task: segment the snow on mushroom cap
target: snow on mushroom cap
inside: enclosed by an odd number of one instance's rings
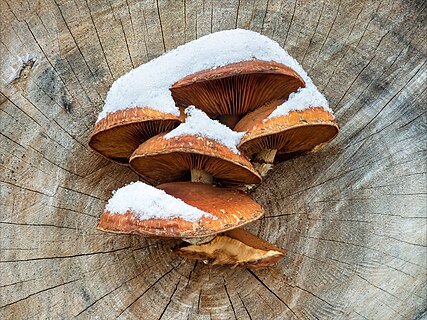
[[[171,51],[132,70],[114,82],[107,96],[103,111],[99,114],[98,121],[105,117],[108,113],[137,106],[145,106],[178,116],[179,112],[169,90],[172,84],[186,76],[204,70],[237,62],[255,59],[267,61],[274,61],[286,65],[295,71],[308,83],[309,77],[298,62],[293,58],[276,42],[263,35],[249,30],[236,29],[213,33],[178,47]]]
[[[333,114],[333,111],[329,108],[329,104],[325,97],[321,94],[311,80],[307,83],[305,88],[299,88],[297,92],[290,94],[288,100],[283,103],[276,108],[264,121],[273,118],[287,115],[290,111],[302,111],[314,107],[321,107],[325,110]]]
[[[120,214],[124,215],[129,210],[141,220],[154,219],[168,219],[178,217],[188,221],[194,222],[198,221],[204,216],[215,220],[216,217],[195,207],[188,205],[183,201],[168,194],[164,191],[148,185],[142,182],[138,181],[129,184],[113,192],[113,195],[107,203],[105,210],[113,214]]]
[[[187,115],[185,122],[181,124],[176,128],[164,136],[165,139],[169,139],[175,137],[183,135],[194,135],[212,139],[224,145],[236,154],[240,154],[236,146],[240,143],[241,138],[244,136],[245,132],[236,132],[227,127],[216,120],[213,120],[206,115],[203,111],[191,106],[184,110]]]

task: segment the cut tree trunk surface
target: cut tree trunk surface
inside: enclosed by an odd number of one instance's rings
[[[426,316],[426,57],[426,3],[419,1],[207,1],[46,1],[22,1],[0,0],[0,119],[1,123],[0,242],[0,319],[128,318],[133,319],[420,319]],[[112,82],[133,68],[177,46],[212,32],[236,27],[254,30],[274,39],[301,63],[330,102],[341,128],[339,136],[319,152],[299,157],[276,166],[269,176],[251,195],[265,207],[265,217],[247,227],[249,231],[287,250],[288,254],[277,266],[258,271],[209,266],[180,258],[168,250],[175,243],[122,235],[112,235],[97,231],[95,227],[111,191],[140,178],[127,167],[107,161],[88,148],[88,138]]]

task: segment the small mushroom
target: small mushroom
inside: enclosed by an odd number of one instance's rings
[[[265,176],[272,165],[277,152],[292,154],[310,151],[318,148],[335,138],[338,133],[338,127],[334,117],[327,106],[326,99],[314,88],[303,88],[296,94],[291,95],[290,99],[278,107],[276,106],[281,103],[277,101],[267,104],[247,115],[237,124],[234,130],[246,132],[238,147],[246,156],[251,157],[255,167],[260,172],[261,176]],[[313,94],[314,98],[309,95]]]
[[[212,184],[213,177],[228,184],[253,184],[260,183],[261,178],[253,166],[245,156],[241,155],[233,143],[238,143],[242,135],[231,130],[225,126],[207,117],[202,111],[192,108],[187,108],[187,117],[185,122],[169,133],[162,133],[141,144],[130,158],[130,165],[136,172],[148,178],[161,183],[180,180],[189,180],[191,173],[191,181]]]
[[[262,207],[243,192],[236,190],[212,187],[206,184],[189,182],[178,182],[163,184],[155,188],[140,182],[136,182],[120,189],[114,193],[99,221],[97,229],[114,233],[139,234],[145,236],[183,238],[201,238],[206,237],[242,226],[261,217],[263,213]]]
[[[99,121],[96,124],[89,141],[89,146],[96,151],[107,158],[122,164],[128,164],[129,158],[134,151],[141,143],[162,132],[171,130],[181,123],[183,118],[171,114],[145,107],[138,107],[134,108],[126,109],[110,113]]]
[[[216,236],[213,240],[206,243],[196,244],[182,243],[173,249],[175,253],[184,258],[200,260],[208,264],[217,265],[231,265],[233,268],[237,266],[255,269],[260,269],[274,265],[286,255],[286,251],[272,244],[267,242],[252,234],[242,229],[235,229]]]
[[[301,76],[288,66],[272,61],[265,61],[255,59],[239,62],[201,71],[187,76],[173,84],[170,90],[175,101],[182,106],[194,105],[204,111],[212,118],[218,117],[221,122],[232,128],[237,123],[241,116],[271,101],[285,99],[299,88],[304,87],[305,83]]]

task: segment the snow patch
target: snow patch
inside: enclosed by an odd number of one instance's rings
[[[297,89],[298,91],[290,94],[288,100],[283,103],[276,108],[264,121],[273,118],[287,115],[290,111],[302,111],[310,108],[317,107],[321,107],[325,110],[333,114],[332,108],[330,110],[329,104],[325,97],[319,91],[310,79],[310,81],[306,83],[306,87]]]
[[[178,217],[187,221],[196,222],[200,220],[203,216],[214,219],[218,219],[210,214],[187,204],[183,201],[168,194],[164,191],[151,186],[139,181],[129,184],[113,192],[113,196],[109,200],[106,206],[105,210],[113,214],[119,214],[123,215],[129,210],[141,220],[154,219],[168,219]]]
[[[114,82],[108,93],[104,107],[98,118],[98,122],[109,113],[138,106],[151,108],[178,116],[179,112],[169,90],[173,83],[188,75],[204,70],[242,61],[246,61],[254,59],[281,63],[293,69],[307,82],[311,82],[311,80],[298,62],[293,58],[276,42],[263,35],[249,30],[236,29],[213,33],[178,47],[171,51],[132,70]]]
[[[194,135],[209,138],[222,144],[235,153],[240,154],[237,146],[246,132],[236,132],[232,130],[218,121],[210,118],[201,110],[194,107],[193,105],[184,109],[187,116],[185,122],[181,124],[176,128],[171,131],[164,136],[165,139],[169,139],[175,137],[185,135]]]

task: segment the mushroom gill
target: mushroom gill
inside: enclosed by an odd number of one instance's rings
[[[191,170],[196,169],[201,170],[211,175],[218,180],[232,184],[260,183],[261,179],[252,164],[243,156],[235,153],[217,141],[208,138],[191,135],[187,135],[164,139],[165,133],[162,133],[140,145],[130,158],[130,165],[137,172],[142,175],[159,182],[167,182],[185,179],[189,180]],[[196,172],[193,170],[193,178]]]
[[[177,103],[184,106],[193,105],[204,111],[213,118],[217,117],[232,128],[238,119],[234,116],[241,116],[271,101],[284,100],[292,93],[305,86],[303,79],[292,69],[282,64],[271,61],[250,60],[231,64],[213,69],[204,70],[188,76],[178,81],[170,88],[173,97]]]
[[[274,265],[285,256],[286,251],[272,244],[267,242],[248,232],[242,229],[235,229],[218,235],[211,241],[204,243],[194,244],[182,243],[172,250],[176,253],[184,258],[200,260],[207,264],[218,265],[231,265],[233,268],[238,266],[256,269],[260,269]]]
[[[182,115],[179,117],[149,108],[145,107],[138,107],[117,111],[109,114],[104,118],[97,122],[89,140],[89,146],[96,151],[108,159],[124,164],[128,164],[129,158],[134,151],[141,143],[162,132],[171,130],[178,126],[182,121]]]

